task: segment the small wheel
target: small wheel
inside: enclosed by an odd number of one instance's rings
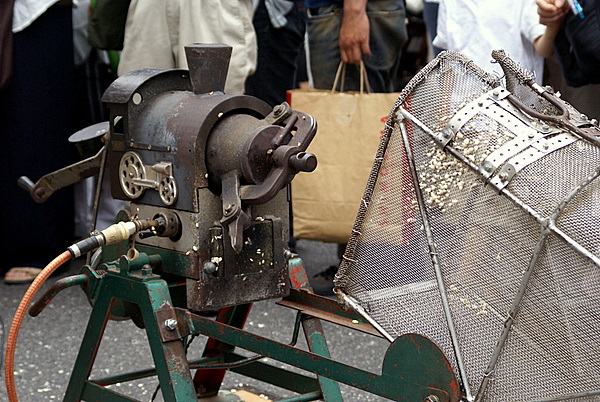
[[[173,205],[177,199],[177,187],[174,178],[169,176],[170,177],[163,177],[159,185],[159,193],[161,199],[165,205]]]
[[[133,199],[138,198],[144,192],[145,188],[139,184],[135,184],[135,180],[146,180],[146,173],[144,165],[138,154],[130,151],[124,154],[121,159],[119,167],[119,173],[120,171],[119,179],[121,187],[127,196]]]

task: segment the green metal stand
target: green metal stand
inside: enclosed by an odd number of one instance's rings
[[[460,396],[456,378],[441,351],[430,340],[418,335],[405,335],[398,338],[391,344],[384,358],[381,376],[333,360],[330,356],[320,320],[324,318],[342,325],[345,321],[368,332],[373,332],[353,312],[343,311],[331,300],[317,297],[307,290],[306,274],[299,258],[291,259],[289,265],[292,284],[292,295],[279,303],[298,310],[298,317],[294,328],[292,345],[284,344],[242,330],[251,307],[249,304],[222,309],[216,319],[207,318],[190,312],[186,307],[173,305],[168,283],[159,276],[152,273],[152,268],[161,266],[161,257],[142,254],[133,262],[124,257],[108,265],[108,271],[100,277],[89,271],[97,284],[94,289],[87,289],[94,306],[65,396],[64,401],[135,401],[105,387],[108,385],[157,375],[165,401],[197,401],[199,397],[214,395],[218,392],[227,369],[295,392],[298,396],[286,399],[287,402],[323,399],[328,402],[342,401],[340,382],[395,400],[420,401],[458,401]],[[108,320],[117,305],[121,317],[124,311],[139,325],[146,329],[155,367],[102,379],[88,379]],[[203,357],[194,361],[187,361],[184,342],[188,336],[201,334],[208,337]],[[261,361],[263,356],[315,373],[316,377],[300,374]],[[310,351],[294,347],[301,324],[304,331]],[[248,358],[235,353],[236,346],[258,354],[255,358]],[[198,369],[192,381],[190,369]]]
[[[151,262],[145,254],[141,254],[139,260],[133,263],[122,257],[119,263],[119,272],[107,272],[100,282],[98,292],[90,318],[64,399],[66,401],[92,400],[129,401],[134,400],[102,387],[111,383],[107,379],[96,381],[88,380],[109,316],[112,305],[116,299],[129,302],[138,306],[141,312],[163,396],[165,401],[197,401],[196,395],[186,357],[182,340],[175,327],[173,339],[166,341],[161,341],[161,333],[164,329],[167,320],[174,319],[175,315],[167,283],[158,276],[151,273]],[[138,376],[132,378],[140,378],[146,375]],[[140,269],[133,272],[140,265]]]

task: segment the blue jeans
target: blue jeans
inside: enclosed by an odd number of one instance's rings
[[[373,92],[393,92],[399,90],[401,74],[399,67],[402,50],[408,39],[405,22],[405,10],[403,0],[379,0],[367,2],[367,13],[370,24],[370,39],[369,43],[372,55],[368,58],[363,56],[363,60],[366,67],[369,83]],[[341,3],[308,10],[308,35],[310,63],[314,87],[320,89],[331,89],[341,57],[338,43],[343,11]],[[349,65],[346,69],[344,90],[353,91],[359,90],[359,66]]]

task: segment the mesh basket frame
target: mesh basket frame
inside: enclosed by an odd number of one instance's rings
[[[598,169],[588,169],[566,190],[555,196],[549,207],[540,211],[532,201],[524,201],[519,178],[531,175],[525,168],[501,186],[486,186],[489,176],[482,178],[482,162],[493,152],[491,148],[465,155],[468,145],[461,147],[456,137],[444,143],[443,130],[451,119],[470,102],[499,86],[499,79],[484,72],[461,54],[446,51],[420,71],[402,92],[390,113],[352,234],[335,281],[337,289],[356,299],[384,329],[394,336],[407,332],[419,332],[434,339],[451,358],[455,370],[460,372],[467,399],[502,400],[532,400],[557,397],[592,398],[600,387],[597,375],[583,385],[568,389],[558,386],[564,378],[550,377],[557,385],[551,390],[529,393],[511,383],[510,351],[519,328],[514,321],[526,322],[520,309],[532,300],[530,283],[545,265],[539,261],[548,259],[547,244],[551,241],[566,244],[571,256],[568,266],[579,267],[592,263],[594,273],[598,267],[598,255],[591,250],[598,243],[586,244],[576,240],[577,222],[570,222],[571,229],[563,230],[555,224],[575,214],[569,211],[581,203],[580,211],[585,209],[585,202],[571,202],[598,187]],[[461,261],[456,252],[439,251],[439,246],[449,247],[457,243],[444,238],[458,234],[472,249],[478,243],[467,232],[481,230],[476,219],[466,217],[464,213],[441,212],[447,202],[464,209],[473,198],[484,199],[479,208],[493,205],[501,209],[495,226],[487,224],[486,229],[491,240],[504,227],[514,225],[518,220],[519,242],[528,245],[520,250],[509,249],[506,257],[515,267],[508,284],[502,274],[494,278],[503,290],[494,292],[485,273],[495,268],[491,247],[478,253],[491,261],[481,280],[483,284],[475,294],[452,281],[462,276],[452,271],[461,266],[470,267],[468,261]],[[599,144],[585,132],[582,136],[572,119],[565,119],[563,109],[567,109],[570,116],[579,116],[569,104],[561,109],[531,88],[531,75],[521,70],[502,54],[495,56],[502,59],[512,91],[508,96],[524,99],[538,114],[554,118],[538,122],[579,136],[571,148],[586,146],[597,154]],[[419,95],[419,87],[454,68],[459,68],[462,74],[477,78],[460,97],[443,87],[436,92],[438,97],[449,104],[431,108],[431,102],[419,106],[419,102],[432,94]],[[462,172],[450,180],[455,188],[469,186],[470,197],[444,199],[429,197],[427,182],[436,178],[427,175],[427,165],[419,171],[420,158],[435,164]],[[491,323],[486,337],[476,338],[478,348],[485,350],[478,355],[470,350],[473,339],[469,327],[480,323],[479,318],[488,316]],[[412,163],[412,178],[389,179],[390,172],[409,171]],[[420,118],[428,114],[427,107],[447,115],[437,120],[429,116],[424,124]],[[404,255],[391,260],[408,274],[385,268],[390,261],[385,255]],[[598,338],[588,334],[579,344]],[[395,305],[394,314],[387,314],[389,304]],[[595,155],[590,157],[598,167],[600,160]],[[396,199],[395,203],[381,201],[385,197]],[[596,358],[593,367],[598,371],[600,364]],[[503,224],[502,216],[513,217]],[[457,81],[465,78],[455,71]],[[489,240],[497,246],[502,241]],[[401,212],[387,213],[392,208]],[[440,213],[450,218],[439,219]],[[600,317],[596,307],[594,318]],[[475,127],[473,133],[483,129]]]

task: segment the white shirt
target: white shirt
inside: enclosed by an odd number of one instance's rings
[[[504,76],[501,68],[496,62],[492,63],[491,52],[495,49],[504,49],[509,57],[526,69],[535,73],[537,83],[541,84],[543,72],[543,58],[537,54],[533,46],[533,41],[545,32],[545,26],[540,24],[535,2],[531,0],[442,0],[440,4],[438,18],[437,35],[432,44],[444,49],[458,51],[474,61],[478,66],[487,71],[498,76]]]
[[[13,33],[19,32],[28,26],[54,4],[60,0],[15,0],[13,10]]]

